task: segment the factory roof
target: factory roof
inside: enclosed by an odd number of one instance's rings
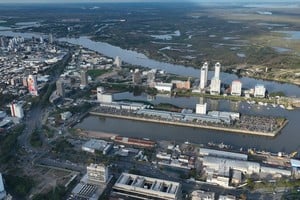
[[[200,148],[199,151],[200,155],[207,155],[219,157],[228,158],[236,159],[241,160],[246,160],[248,159],[248,155],[239,153],[230,152],[217,150],[204,148]]]

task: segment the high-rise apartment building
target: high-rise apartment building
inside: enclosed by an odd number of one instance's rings
[[[36,76],[32,75],[29,75],[27,80],[27,84],[28,88],[30,94],[34,96],[38,96],[38,90]]]
[[[211,80],[210,90],[210,94],[217,95],[221,94],[220,93],[221,86],[221,82],[220,79],[219,79],[215,77]]]
[[[236,96],[241,96],[242,90],[242,85],[241,81],[237,80],[236,80],[232,82],[231,89],[231,95]]]
[[[200,90],[206,89],[205,88],[207,85],[208,67],[208,63],[206,62],[205,62],[200,71]]]
[[[20,119],[24,117],[24,112],[22,106],[22,104],[14,102],[12,104],[11,102],[10,108],[11,112],[11,116],[14,117],[20,118]]]

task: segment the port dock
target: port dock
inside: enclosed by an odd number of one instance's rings
[[[278,128],[270,132],[268,132],[248,130],[237,128],[233,126],[232,127],[228,126],[227,127],[215,125],[209,125],[190,122],[176,121],[172,121],[163,119],[153,118],[146,116],[132,115],[129,113],[126,114],[122,113],[116,113],[118,112],[111,113],[95,111],[91,111],[90,114],[98,116],[115,118],[131,120],[146,122],[164,124],[179,126],[197,128],[208,129],[222,131],[230,132],[234,133],[245,134],[261,136],[274,137],[285,127],[288,122],[286,119],[282,122]]]

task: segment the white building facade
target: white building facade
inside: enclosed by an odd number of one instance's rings
[[[254,93],[254,97],[264,98],[266,93],[266,89],[264,85],[258,84],[255,86]]]
[[[211,80],[210,90],[210,94],[215,95],[219,95],[220,93],[221,87],[221,83],[220,79],[219,79],[215,77]]]
[[[231,89],[231,95],[236,96],[241,96],[242,92],[242,83],[240,81],[236,80],[232,82]]]
[[[207,103],[203,103],[205,104],[196,104],[196,114],[201,114],[205,115],[207,111]]]
[[[221,65],[218,61],[215,65],[215,73],[214,77],[218,79],[220,79],[220,77]]]
[[[206,62],[205,62],[200,71],[200,86],[199,84],[200,90],[206,89],[205,88],[207,85],[208,67],[208,63]]]
[[[22,106],[22,104],[13,102],[10,106],[11,114],[12,117],[16,117],[21,119],[22,118],[24,117],[24,112]]]
[[[98,184],[105,183],[108,181],[109,177],[108,171],[108,167],[104,165],[100,164],[89,164],[91,165],[87,166],[87,173],[88,181],[95,183],[100,183]]]

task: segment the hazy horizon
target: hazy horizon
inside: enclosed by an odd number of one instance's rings
[[[258,0],[84,0],[62,0],[64,1],[58,0],[0,0],[0,4],[16,4],[14,3],[22,4],[37,3],[35,4],[48,3],[57,3],[61,4],[66,3],[145,3],[150,2],[148,3],[159,2],[164,3],[173,2],[182,2],[182,3],[186,2],[190,2],[197,3],[197,2],[202,3],[228,3],[261,3],[259,4],[268,3],[300,3],[300,0],[262,0],[264,1]]]

